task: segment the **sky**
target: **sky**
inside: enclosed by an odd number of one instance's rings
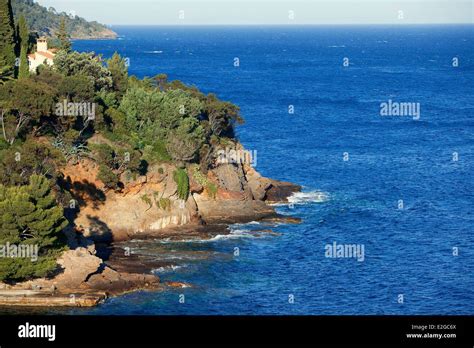
[[[310,24],[314,25],[335,24],[397,24],[474,23],[474,0],[37,0],[41,5],[83,17],[89,20],[96,20],[107,25],[255,25]]]

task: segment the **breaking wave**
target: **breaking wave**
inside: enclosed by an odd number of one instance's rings
[[[164,273],[175,271],[182,268],[186,267],[186,265],[172,265],[168,266],[165,266],[153,269],[151,272],[154,274],[159,273],[161,274]]]
[[[291,204],[298,204],[317,203],[321,203],[326,202],[330,199],[329,194],[326,193],[321,191],[313,191],[309,192],[299,192],[293,193],[293,195],[289,197],[288,198],[288,202]]]

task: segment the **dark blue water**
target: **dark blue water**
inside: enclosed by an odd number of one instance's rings
[[[114,299],[86,313],[106,314],[474,314],[474,165],[474,39],[472,26],[368,27],[342,27],[165,28],[115,28],[123,38],[113,41],[82,41],[73,43],[75,49],[100,53],[108,58],[115,51],[130,59],[130,72],[141,77],[163,73],[238,104],[247,123],[238,129],[239,138],[247,148],[258,151],[257,168],[263,175],[304,185],[307,195],[296,200],[296,205],[277,207],[281,213],[302,217],[303,224],[271,226],[281,236],[251,234],[259,225],[233,226],[234,236],[205,243],[150,244],[144,248],[157,257],[177,255],[184,250],[188,255],[175,270],[156,270],[164,280],[180,280],[193,284],[195,288],[156,293],[138,292]],[[389,100],[420,103],[421,118],[380,116],[380,104]],[[334,243],[365,245],[365,258],[362,263],[353,258],[325,258],[325,245]],[[452,67],[453,57],[459,58],[459,67]],[[349,58],[350,67],[343,67],[343,58]],[[288,114],[288,105],[294,105],[295,114]],[[240,67],[233,67],[236,56],[240,59]],[[179,294],[185,294],[185,303],[179,303]],[[237,246],[241,256],[232,255]],[[398,207],[399,200],[403,200],[403,210]],[[458,161],[453,160],[453,153],[458,153]],[[458,248],[458,256],[453,255],[453,248]]]

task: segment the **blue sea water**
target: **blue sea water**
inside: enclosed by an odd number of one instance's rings
[[[251,233],[262,226],[254,224],[232,226],[233,235],[199,243],[148,243],[147,253],[172,257],[185,250],[188,256],[172,269],[155,270],[162,279],[183,281],[193,284],[192,288],[161,292],[138,292],[112,299],[92,310],[70,312],[88,314],[316,314],[474,314],[474,98],[474,26],[410,26],[404,27],[324,26],[320,27],[113,27],[122,36],[117,41],[74,41],[74,48],[81,51],[95,51],[109,57],[116,51],[130,59],[130,73],[142,77],[164,73],[239,105],[247,123],[238,128],[238,136],[246,148],[257,151],[257,170],[266,176],[303,185],[306,195],[295,197],[295,205],[278,206],[279,213],[303,218],[300,225],[283,224],[271,227],[279,236]],[[380,116],[380,104],[387,101],[421,103],[421,118]],[[325,245],[334,243],[364,245],[364,260],[325,257]],[[239,58],[240,66],[234,67],[234,58]],[[344,58],[348,58],[350,66],[343,66]],[[233,254],[236,247],[241,251],[238,257]],[[460,66],[452,67],[455,56]],[[288,112],[290,104],[294,106],[294,114]],[[182,293],[186,303],[179,302]]]

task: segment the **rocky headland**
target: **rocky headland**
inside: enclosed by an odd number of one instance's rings
[[[65,231],[70,249],[64,252],[58,262],[58,272],[48,279],[42,278],[15,284],[0,284],[0,305],[19,306],[88,307],[97,305],[110,296],[114,296],[137,290],[161,290],[170,287],[186,287],[191,285],[176,282],[160,283],[160,278],[150,272],[151,266],[142,263],[133,255],[128,255],[122,250],[114,247],[114,243],[137,239],[157,238],[176,240],[209,239],[219,234],[229,233],[225,226],[232,223],[262,220],[284,220],[297,223],[297,219],[278,216],[271,204],[287,201],[288,197],[301,190],[300,186],[263,177],[250,165],[243,163],[220,163],[206,173],[205,180],[214,184],[218,191],[212,192],[202,184],[203,179],[193,175],[193,170],[189,167],[189,195],[186,201],[178,198],[178,187],[172,175],[176,168],[173,164],[161,164],[148,168],[146,175],[130,178],[125,175],[120,179],[124,186],[119,190],[108,190],[97,177],[99,164],[86,158],[77,163],[67,165],[62,172],[63,180],[79,205],[74,220],[74,224]],[[167,202],[166,208],[160,207],[158,201]]]

